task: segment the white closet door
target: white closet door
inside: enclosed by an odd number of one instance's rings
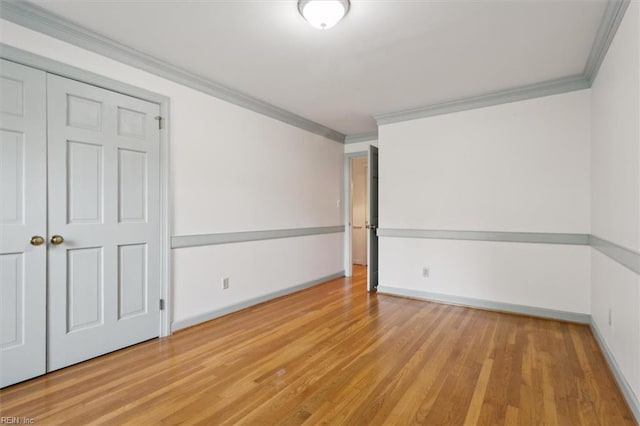
[[[46,73],[0,59],[0,387],[7,386],[45,373],[46,360],[46,226]],[[31,245],[31,238],[39,235],[43,240],[34,239]]]
[[[159,105],[53,75],[48,75],[47,91],[48,107],[49,223],[50,239],[60,235],[65,241],[52,241],[49,247],[49,354],[48,367],[50,371],[159,336],[160,252],[159,129],[155,117],[159,115]]]

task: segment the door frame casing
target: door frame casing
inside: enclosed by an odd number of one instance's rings
[[[352,209],[351,184],[352,164],[351,160],[355,158],[366,157],[368,156],[368,151],[357,151],[359,152],[346,153],[344,157],[344,196],[343,205],[345,206],[344,213],[345,232],[344,243],[344,264],[345,276],[349,277],[353,275],[352,266],[352,242],[353,238],[352,233],[351,215]]]
[[[172,305],[171,300],[172,292],[170,286],[171,260],[170,237],[170,203],[171,199],[170,188],[170,164],[169,160],[170,152],[170,101],[169,97],[162,95],[66,64],[4,44],[0,42],[0,57],[6,60],[77,81],[115,92],[130,96],[159,105],[164,127],[160,132],[160,251],[161,255],[160,264],[161,269],[160,298],[164,300],[164,309],[160,311],[159,337],[165,337],[171,334]]]

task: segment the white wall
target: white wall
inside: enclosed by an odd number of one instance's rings
[[[343,233],[261,241],[237,244],[217,245],[173,250],[176,282],[189,281],[188,291],[179,291],[175,293],[175,305],[181,307],[188,306],[191,311],[201,313],[224,308],[247,301],[247,294],[256,297],[283,290],[293,285],[307,282],[340,271],[342,267],[343,257],[342,250],[335,249],[343,245]],[[226,276],[230,277],[230,288],[224,291],[220,289],[221,279]],[[187,320],[192,316],[184,316],[176,320]],[[189,292],[195,293],[199,297],[193,297]]]
[[[167,96],[171,99],[171,168],[172,214],[171,235],[180,235],[342,225],[344,220],[338,201],[342,199],[343,145],[223,101],[189,88],[5,21],[0,20],[2,42],[15,47]],[[343,271],[343,234],[318,236],[174,250],[172,283],[174,302],[174,320],[182,320],[246,300]],[[221,280],[225,275],[231,278],[231,289],[222,292]]]
[[[638,120],[640,81],[638,74],[639,50],[637,14],[638,4],[632,3],[627,12],[592,88],[593,94],[593,142],[592,183],[593,193],[592,214],[593,234],[632,249],[640,249],[640,228],[639,217],[640,193],[638,189],[639,167],[638,163],[640,132]]]
[[[589,233],[590,99],[589,90],[570,93],[381,126],[379,130],[380,152],[380,228],[567,233]],[[380,238],[380,284],[384,286],[510,303],[580,313],[589,313],[589,248],[585,246],[389,238]],[[430,278],[422,278],[423,266],[430,267]]]
[[[380,223],[383,228],[401,228],[535,232],[562,232],[589,233],[589,90],[576,92],[381,126],[380,131]]]
[[[640,6],[637,2],[631,2],[592,88],[592,197],[592,234],[640,253]],[[593,249],[591,267],[591,308],[593,319],[636,397],[640,399],[640,276],[599,252]],[[609,312],[611,308],[613,320],[609,326]]]
[[[397,288],[495,302],[521,305],[567,312],[589,314],[589,249],[584,246],[569,246],[546,244],[529,244],[501,242],[466,241],[426,239],[380,238],[380,285]],[[430,268],[429,278],[422,278],[422,266]]]

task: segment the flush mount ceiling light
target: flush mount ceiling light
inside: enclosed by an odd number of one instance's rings
[[[347,0],[298,0],[298,9],[301,15],[314,27],[320,29],[328,29],[334,26],[345,16],[349,9],[351,3]]]

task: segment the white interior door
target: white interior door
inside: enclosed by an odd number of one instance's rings
[[[378,148],[373,146],[369,146],[368,161],[368,198],[369,202],[368,249],[368,273],[367,286],[369,291],[375,291],[378,285],[378,239],[377,235],[378,221]]]
[[[0,59],[0,388],[45,373],[46,362],[46,227],[46,73],[6,61]]]
[[[47,75],[48,143],[49,228],[51,242],[49,248],[49,316],[48,369],[53,370],[159,336],[160,255],[159,128],[155,117],[159,115],[159,105],[53,75]]]

